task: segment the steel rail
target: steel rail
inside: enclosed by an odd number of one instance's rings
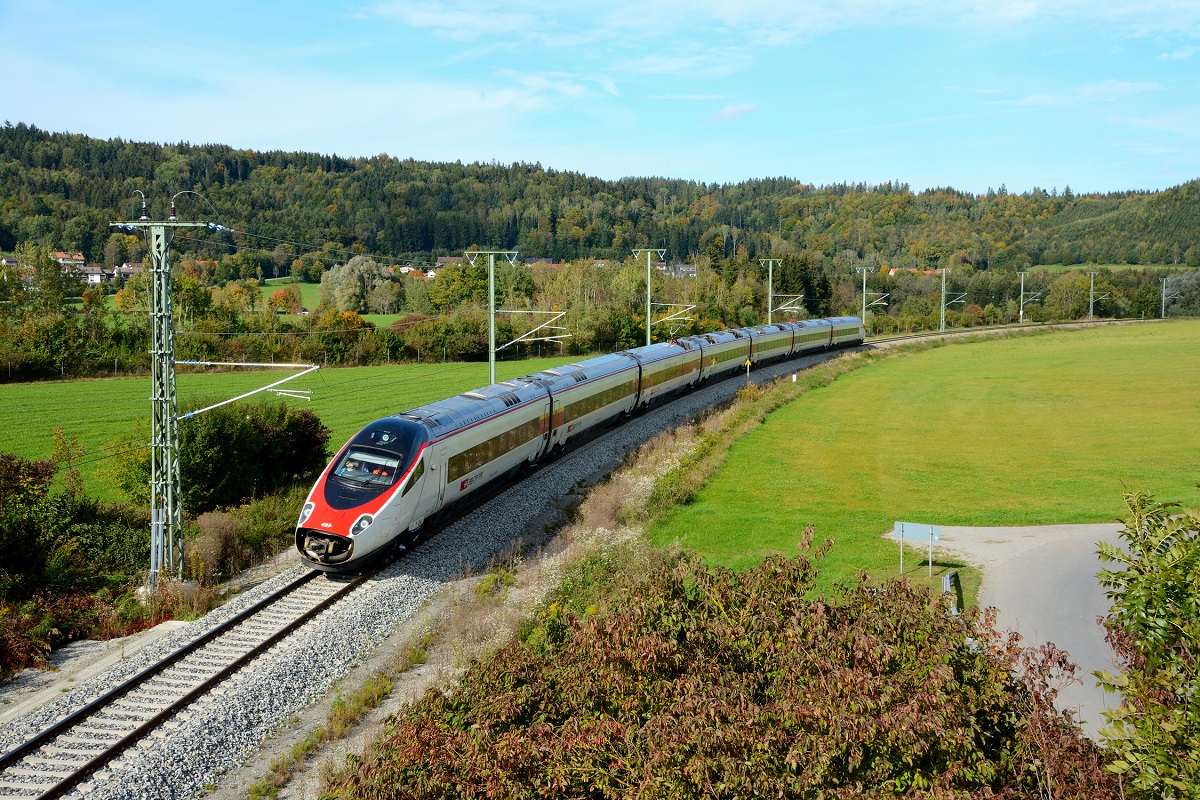
[[[197,699],[238,671],[267,650],[333,604],[377,574],[378,569],[372,569],[351,581],[252,649],[193,689],[120,740],[109,747],[68,776],[50,787],[37,796],[37,800],[48,800],[62,796],[93,773],[128,749],[177,713],[193,703]],[[322,573],[310,572],[309,579]]]
[[[204,634],[179,648],[161,660],[145,668],[74,712],[59,720],[30,739],[0,756],[0,772],[8,768],[30,753],[103,708],[115,702],[147,681],[252,616],[257,614],[313,579],[320,573],[308,572],[298,577]]]

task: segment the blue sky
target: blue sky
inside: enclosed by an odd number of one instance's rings
[[[390,155],[428,160],[526,162],[608,178],[651,175],[720,182],[784,175],[806,183],[907,181],[915,190],[944,185],[978,193],[1005,184],[1010,191],[1070,186],[1075,192],[1162,188],[1200,177],[1200,0],[968,0],[959,3],[928,0],[573,0],[318,2],[107,3],[1,0],[0,117],[53,130],[158,142],[221,142],[238,148],[304,150],[348,156]]]

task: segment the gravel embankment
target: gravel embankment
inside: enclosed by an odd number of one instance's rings
[[[734,395],[747,378],[738,376],[684,396],[663,407],[637,417],[567,455],[485,503],[397,561],[347,598],[280,643],[218,690],[175,718],[172,725],[129,751],[84,791],[70,796],[104,799],[192,797],[217,781],[220,775],[252,754],[266,737],[323,694],[399,626],[411,619],[441,585],[468,570],[481,572],[491,559],[519,538],[541,539],[544,526],[558,515],[563,498],[611,471],[627,456],[658,433],[694,418]],[[7,750],[181,644],[192,639],[249,605],[304,567],[297,567],[244,593],[199,621],[189,624],[20,721],[0,730],[0,750]],[[833,356],[817,354],[752,372],[750,378],[758,383],[814,365]]]

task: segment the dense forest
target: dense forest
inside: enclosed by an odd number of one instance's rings
[[[150,198],[153,214],[165,216],[167,198],[186,189],[203,195],[180,198],[180,212],[190,219],[212,219],[234,229],[196,243],[176,243],[212,258],[241,250],[272,254],[262,262],[267,278],[290,267],[296,256],[325,243],[393,259],[427,260],[475,245],[518,249],[525,257],[623,259],[633,247],[664,247],[673,262],[697,260],[720,237],[726,258],[743,248],[749,260],[795,250],[872,267],[933,268],[955,261],[981,269],[1047,264],[1200,264],[1200,181],[1162,191],[1076,195],[1068,188],[1011,194],[1003,187],[977,196],[944,187],[915,192],[903,183],[815,186],[782,177],[719,185],[651,177],[608,181],[531,164],[429,163],[383,155],[351,159],[311,153],[238,150],[223,145],[159,144],[97,139],[7,123],[0,132],[0,251],[24,242],[81,251],[92,263],[119,258],[108,222],[138,216],[140,190]]]

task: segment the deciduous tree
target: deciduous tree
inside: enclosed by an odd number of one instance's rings
[[[1102,686],[1122,696],[1121,706],[1105,714],[1110,724],[1102,732],[1106,744],[1117,756],[1108,769],[1125,777],[1127,791],[1140,798],[1200,799],[1200,515],[1182,511],[1177,504],[1158,502],[1147,492],[1131,491],[1123,495],[1130,514],[1120,535],[1124,547],[1100,543],[1097,550],[1102,562],[1114,565],[1098,574],[1113,604],[1105,621],[1107,636],[1122,669],[1119,675],[1097,672]]]

